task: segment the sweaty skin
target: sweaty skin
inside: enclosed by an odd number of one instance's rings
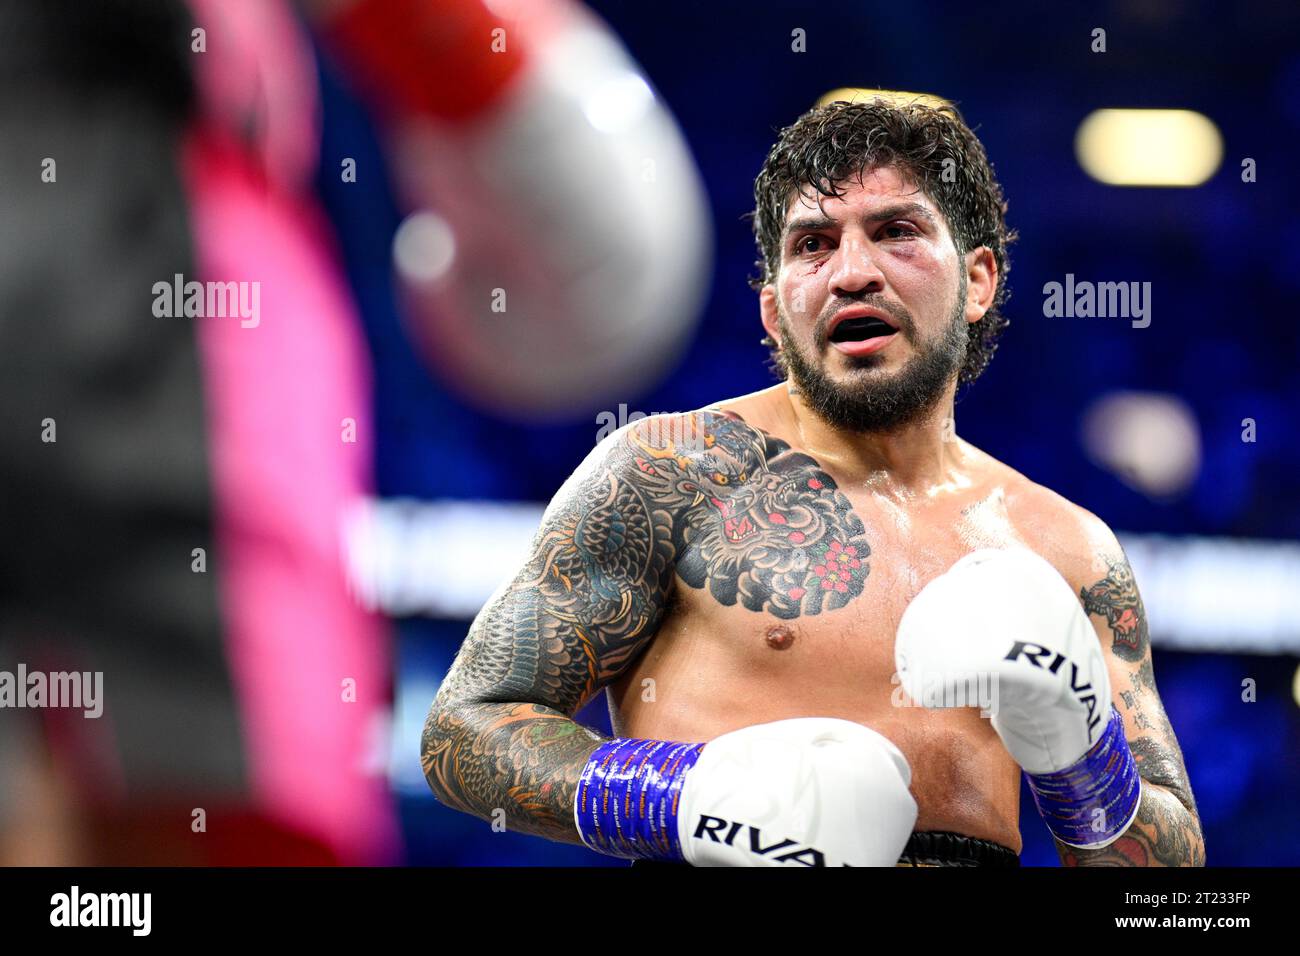
[[[893,674],[894,634],[905,606],[923,586],[965,554],[983,547],[1027,546],[1052,562],[1077,592],[1110,653],[1113,693],[1146,785],[1138,826],[1105,851],[1062,850],[1063,862],[1126,865],[1199,863],[1200,829],[1178,746],[1155,691],[1144,614],[1126,561],[1114,537],[1099,520],[954,436],[951,481],[938,493],[904,500],[881,489],[871,476],[848,476],[800,449],[786,386],[781,385],[689,415],[651,417],[610,436],[564,486],[547,511],[528,566],[479,615],[431,710],[423,744],[425,774],[440,800],[486,819],[503,808],[509,828],[578,843],[571,811],[578,773],[602,738],[568,719],[606,685],[616,735],[702,742],[747,725],[813,714],[855,720],[889,737],[909,760],[919,812],[917,830],[944,829],[1019,849],[1019,769],[978,710],[902,707]]]
[[[603,440],[551,501],[525,566],[480,612],[430,711],[423,738],[423,768],[433,792],[448,805],[521,831],[577,844],[573,810],[577,779],[602,738],[570,718],[607,687],[614,734],[701,743],[746,726],[793,717],[824,716],[854,720],[892,739],[910,762],[920,830],[948,830],[1019,849],[1019,769],[978,709],[930,710],[907,706],[894,679],[894,639],[903,610],[920,589],[966,554],[986,547],[1027,546],[1053,565],[1077,593],[1106,655],[1113,693],[1143,784],[1137,819],[1122,838],[1103,850],[1057,849],[1065,865],[1203,865],[1205,845],[1178,743],[1156,692],[1145,615],[1130,567],[1115,537],[1100,520],[958,438],[952,429],[956,373],[940,395],[899,428],[868,431],[834,427],[788,382],[689,414],[642,419]],[[785,355],[797,354],[847,394],[905,378],[912,361],[943,340],[947,322],[978,322],[990,307],[998,281],[996,260],[985,246],[959,254],[943,215],[926,195],[891,167],[868,171],[836,197],[790,199],[778,272],[759,294],[763,326]],[[831,343],[827,329],[838,312],[867,304],[898,319],[900,331],[866,358]]]

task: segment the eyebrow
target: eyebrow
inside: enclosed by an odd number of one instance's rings
[[[924,206],[915,202],[906,202],[891,205],[880,209],[865,216],[864,221],[871,223],[881,222],[899,218],[911,217],[921,219],[933,228],[937,228],[937,222],[933,214]],[[836,227],[839,222],[824,216],[806,216],[789,221],[785,226],[782,234],[784,239],[797,232],[810,231],[823,231]]]

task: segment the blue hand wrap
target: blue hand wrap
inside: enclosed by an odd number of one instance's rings
[[[1135,817],[1141,794],[1140,781],[1133,756],[1126,740],[1121,716],[1112,704],[1110,720],[1099,741],[1075,765],[1060,771],[1043,774],[1026,774],[1028,784],[1040,814],[1050,831],[1062,842],[1077,848],[1098,848],[1108,845],[1126,830]]]
[[[575,818],[578,831],[587,847],[605,854],[635,859],[683,860],[677,828],[679,797],[686,773],[694,766],[704,745],[632,738],[617,738],[601,745],[593,754],[580,776],[575,804]]]

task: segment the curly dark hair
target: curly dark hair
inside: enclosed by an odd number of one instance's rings
[[[921,189],[946,218],[959,256],[983,245],[990,249],[998,265],[998,286],[991,307],[981,319],[969,326],[967,356],[957,379],[963,387],[975,381],[990,362],[1009,320],[1000,311],[1008,296],[1006,280],[1009,269],[1008,248],[1017,236],[1005,223],[1006,201],[982,146],[954,105],[936,106],[878,98],[868,102],[837,101],[808,111],[781,132],[754,183],[755,210],[751,221],[760,256],[756,263],[759,275],[748,280],[755,292],[775,280],[781,253],[781,237],[789,205],[798,190],[809,185],[828,198],[843,196],[842,184],[855,176],[880,166],[893,167]],[[776,343],[769,339],[774,367],[785,370]]]

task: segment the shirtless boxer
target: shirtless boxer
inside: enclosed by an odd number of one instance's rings
[[[519,830],[629,858],[711,865],[1016,864],[1020,777],[1024,771],[1065,865],[1202,865],[1200,824],[1177,741],[1156,692],[1143,607],[1121,546],[1102,522],[954,435],[954,395],[987,367],[1002,329],[1008,242],[1002,195],[980,145],[955,111],[878,102],[814,109],[781,134],[755,184],[761,319],[785,382],[693,413],[639,420],[602,441],[551,501],[525,567],[485,605],[433,704],[423,737],[423,767],[433,792],[448,805]],[[924,708],[926,677],[990,679],[997,692],[990,720],[973,707]],[[569,718],[606,687],[615,737],[607,740]]]

